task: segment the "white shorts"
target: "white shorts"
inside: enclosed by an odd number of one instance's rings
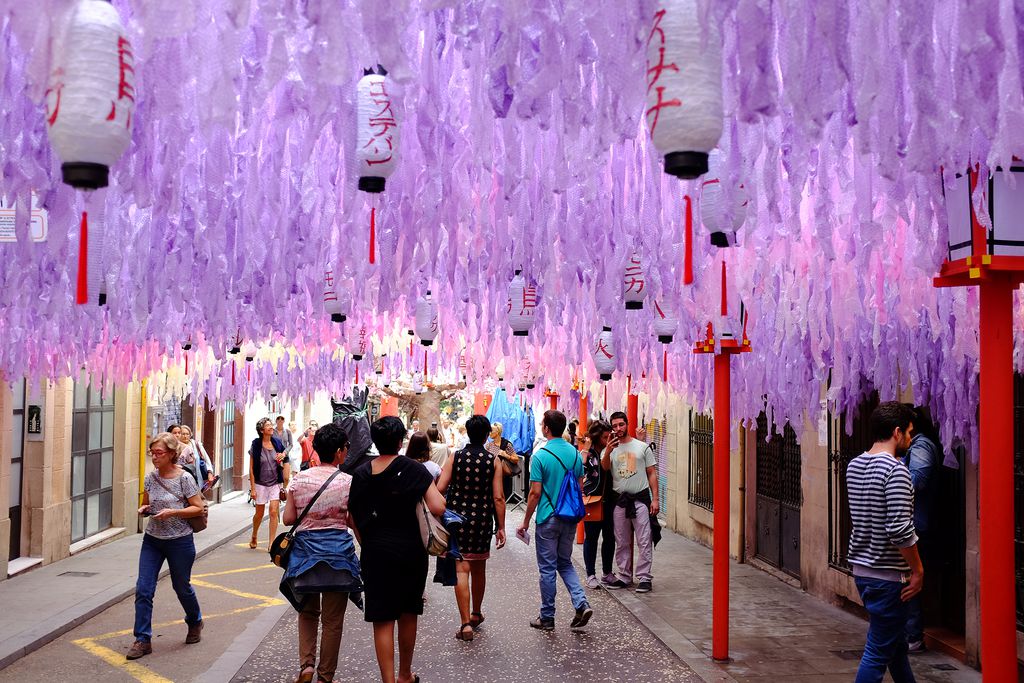
[[[257,505],[265,505],[269,502],[274,501],[280,501],[281,484],[276,484],[272,486],[264,486],[257,483],[255,489],[256,496],[255,501]]]

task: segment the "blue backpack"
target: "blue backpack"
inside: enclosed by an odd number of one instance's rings
[[[546,448],[540,449],[546,451],[553,456],[565,472],[556,501],[552,502],[546,491],[542,490],[544,494],[552,505],[554,517],[559,520],[576,524],[584,518],[585,514],[582,492],[578,480],[573,474],[552,451]]]

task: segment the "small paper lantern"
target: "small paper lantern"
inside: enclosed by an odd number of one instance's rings
[[[673,337],[678,325],[678,320],[676,317],[666,314],[657,301],[655,301],[655,316],[653,326],[659,342],[666,344],[673,342]]]
[[[747,192],[743,184],[727,188],[721,179],[723,162],[718,152],[712,154],[709,172],[702,185],[700,205],[702,223],[709,230],[711,245],[722,248],[734,246],[738,243],[737,233],[745,220],[748,202]],[[731,203],[731,222],[728,215]]]
[[[135,103],[133,51],[118,13],[111,3],[103,0],[79,0],[70,11],[69,24],[54,38],[52,52],[54,68],[50,75],[46,97],[48,131],[52,146],[62,160],[62,181],[78,189],[96,189],[109,185],[109,169],[122,155],[130,143],[132,117]]]
[[[412,389],[414,393],[419,394],[424,393],[426,389],[424,385],[423,374],[417,371],[413,376],[412,381]]]
[[[665,172],[686,179],[693,179],[708,171],[708,154],[718,143],[723,127],[721,38],[718,24],[709,16],[706,33],[700,24],[697,0],[659,0],[647,42],[647,98],[646,119],[652,142],[665,159]]]
[[[438,316],[438,309],[431,295],[431,291],[427,290],[425,296],[418,299],[415,311],[415,333],[420,339],[421,344],[425,346],[431,346],[437,335],[439,329]]]
[[[238,355],[241,351],[242,341],[241,337],[240,330],[236,334],[235,338],[229,343],[228,349],[228,353],[232,355]]]
[[[623,280],[623,296],[626,310],[637,310],[643,308],[643,302],[647,294],[646,280],[639,256],[634,251],[625,269]]]
[[[247,342],[247,343],[243,345],[243,354],[247,362],[252,362],[257,354],[257,347],[255,343],[251,342]]]
[[[347,293],[343,291],[339,292],[339,283],[332,270],[329,267],[324,273],[324,292],[323,299],[325,312],[330,315],[332,322],[341,323],[347,319],[349,304]]]
[[[376,69],[366,69],[357,86],[356,114],[357,118],[356,136],[357,140],[356,157],[359,190],[371,193],[384,192],[387,177],[393,173],[398,160],[399,131],[396,116],[396,108],[391,95],[391,83],[386,77],[387,71],[378,64]]]
[[[269,390],[271,398],[276,398],[279,393],[278,375],[275,371]]]
[[[615,369],[616,365],[615,349],[614,340],[611,327],[604,326],[601,333],[597,336],[595,347],[592,356],[595,367],[599,373],[600,379],[604,381],[610,380]]]
[[[374,371],[377,376],[383,375],[385,358],[385,354],[380,354],[375,357],[374,362]]]
[[[513,336],[529,336],[529,331],[535,321],[535,315],[538,302],[536,286],[527,284],[521,270],[516,270],[515,275],[509,286],[508,295],[508,306],[507,310],[508,322],[513,331]]]
[[[1024,223],[1021,219],[1024,208],[1024,163],[1016,161],[1008,167],[998,167],[984,179],[976,167],[956,176],[943,187],[948,226],[948,261],[954,261],[973,256],[981,259],[986,256],[1024,256]],[[975,202],[988,210],[978,211]]]
[[[352,355],[353,360],[358,362],[362,360],[367,351],[368,345],[367,333],[364,325],[359,332],[359,337],[354,351]]]
[[[191,335],[182,343],[182,350],[187,351],[191,350],[193,345]]]

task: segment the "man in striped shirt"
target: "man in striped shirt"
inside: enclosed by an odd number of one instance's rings
[[[869,614],[869,626],[865,648],[854,683],[873,683],[882,681],[887,667],[895,683],[906,683],[916,681],[909,663],[905,629],[908,612],[907,601],[920,592],[923,584],[923,569],[916,544],[918,540],[913,523],[913,486],[909,471],[901,460],[910,445],[913,411],[899,402],[887,402],[879,405],[870,416],[869,426],[874,443],[869,450],[851,461],[847,468],[847,486],[852,525],[848,556],[862,601]]]

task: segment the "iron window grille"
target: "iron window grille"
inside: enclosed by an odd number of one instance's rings
[[[713,449],[714,433],[712,416],[704,413],[695,413],[692,409],[689,413],[689,438],[688,461],[689,481],[688,502],[713,512]]]

